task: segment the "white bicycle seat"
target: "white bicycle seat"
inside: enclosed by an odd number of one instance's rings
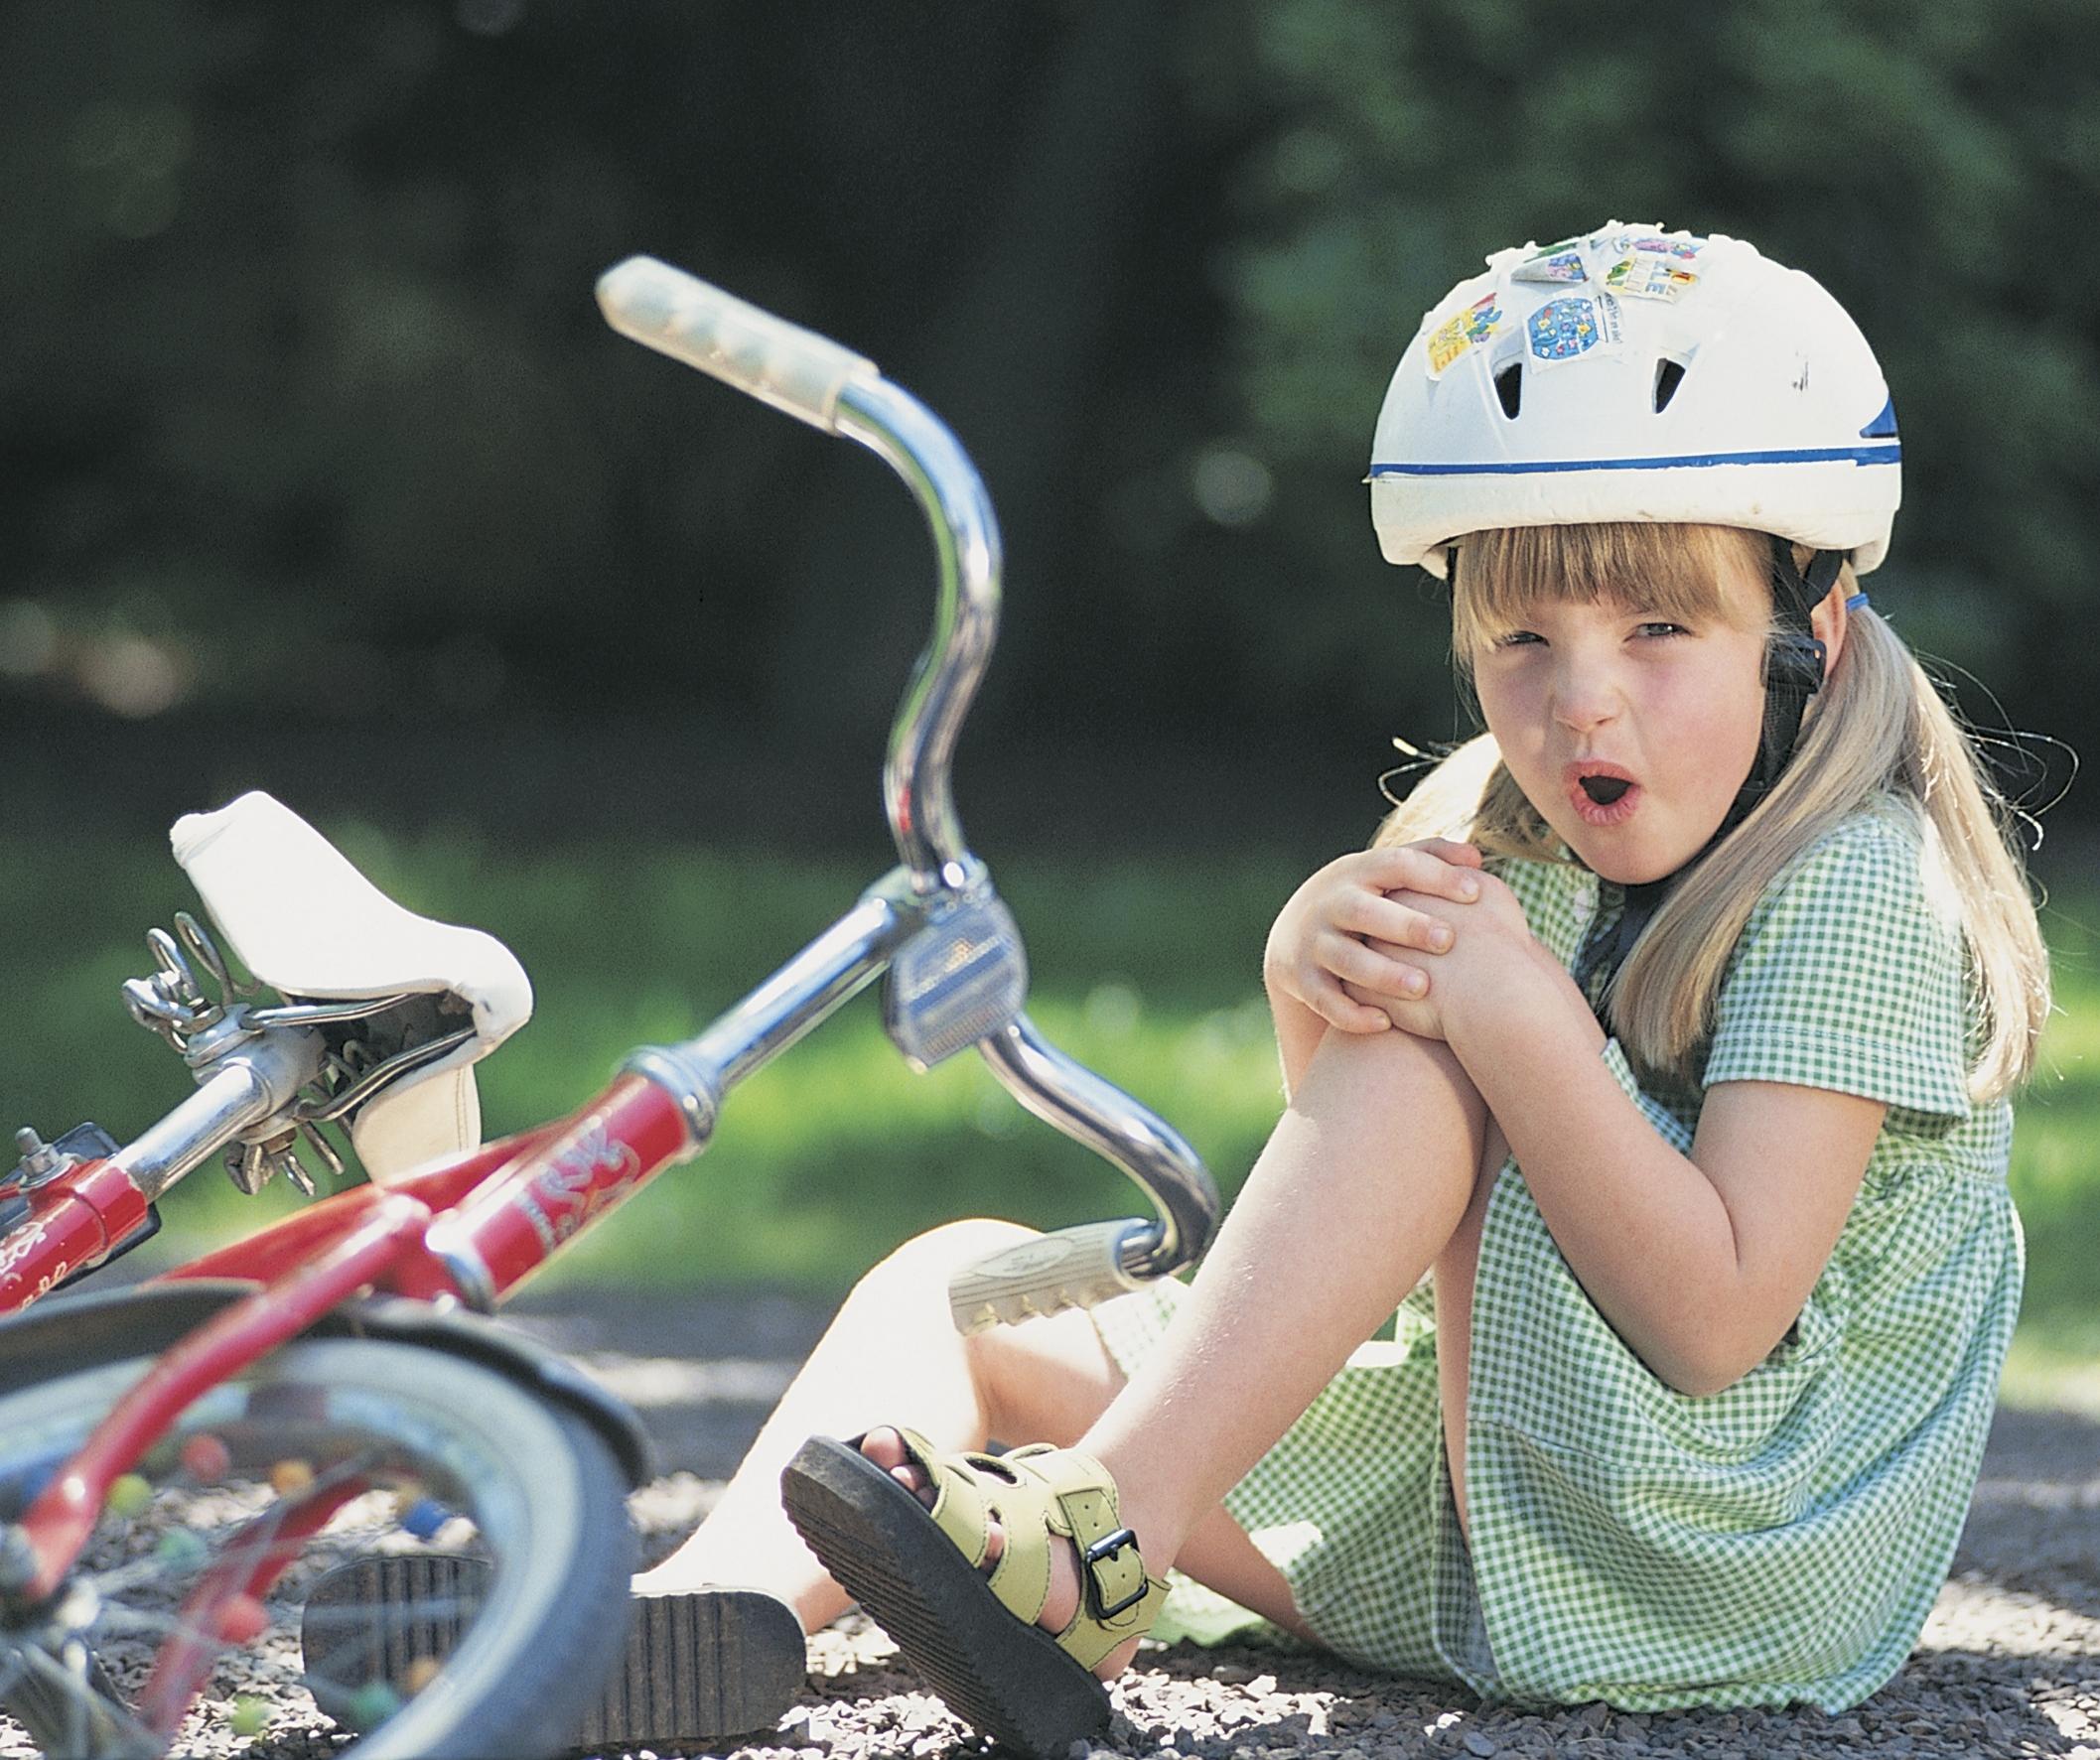
[[[444,1057],[397,1078],[362,1106],[350,1122],[351,1139],[370,1177],[382,1184],[435,1157],[480,1146],[480,1098],[471,1066],[528,1020],[533,1001],[529,981],[515,956],[487,932],[437,922],[409,911],[386,896],[311,825],[265,792],[252,791],[215,812],[186,815],[171,830],[172,848],[229,948],[254,977],[290,1001],[348,1001],[405,994],[452,993],[468,1006],[476,1036]]]

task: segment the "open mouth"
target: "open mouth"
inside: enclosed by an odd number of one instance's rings
[[[1622,767],[1605,760],[1578,760],[1566,766],[1564,777],[1568,798],[1576,814],[1587,824],[1596,827],[1614,827],[1631,817],[1637,808],[1643,793],[1640,783]]]

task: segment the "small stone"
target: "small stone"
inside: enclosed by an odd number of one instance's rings
[[[1464,1739],[1464,1746],[1469,1753],[1477,1756],[1490,1756],[1499,1752],[1499,1745],[1494,1738],[1483,1731],[1475,1729],[1468,1731]]]

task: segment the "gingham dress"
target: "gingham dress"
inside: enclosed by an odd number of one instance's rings
[[[1943,1581],[1975,1482],[2024,1277],[2023,1237],[2006,1185],[2011,1108],[1967,1100],[1972,1011],[1960,936],[1932,882],[1912,815],[1881,801],[1839,825],[1761,897],[1730,961],[1703,1081],[1753,1080],[1820,1087],[1880,1099],[1890,1107],[1842,1236],[1788,1337],[1746,1378],[1710,1398],[1676,1393],[1626,1347],[1570,1272],[1512,1160],[1500,1170],[1484,1220],[1472,1308],[1467,1439],[1470,1551],[1450,1494],[1436,1368],[1433,1293],[1426,1283],[1400,1304],[1393,1340],[1366,1343],[1225,1502],[1288,1579],[1302,1613],[1326,1646],[1371,1669],[1457,1682],[1487,1698],[1566,1703],[1601,1698],[1626,1710],[1811,1702],[1833,1712],[1865,1698],[1903,1663]],[[1620,890],[1573,864],[1501,864],[1537,937],[1571,967],[1587,932],[1621,907]],[[1096,1309],[1103,1338],[1128,1373],[1163,1332],[1177,1290],[1170,1286]],[[1602,1053],[1626,1093],[1668,1143],[1690,1149],[1702,1095],[1638,1082],[1614,1039]],[[1186,1582],[1170,1601],[1163,1633],[1215,1641],[1258,1621]]]

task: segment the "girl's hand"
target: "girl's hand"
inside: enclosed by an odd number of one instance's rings
[[[1516,897],[1500,880],[1482,875],[1476,901],[1460,907],[1442,895],[1412,894],[1392,901],[1409,907],[1416,915],[1454,931],[1441,950],[1420,958],[1430,980],[1424,991],[1395,999],[1373,995],[1351,983],[1343,987],[1352,1001],[1377,1008],[1393,1025],[1421,1036],[1446,1040],[1464,1054],[1459,1041],[1470,1025],[1515,1012],[1535,1013],[1549,1002],[1545,992],[1563,992],[1572,997],[1582,1021],[1591,1022],[1589,1010],[1567,973],[1532,934]],[[1381,949],[1374,942],[1371,951],[1391,957],[1404,949]]]
[[[1429,972],[1410,955],[1442,953],[1454,944],[1456,917],[1481,890],[1480,854],[1474,847],[1442,839],[1347,854],[1320,870],[1296,891],[1275,920],[1265,952],[1264,979],[1272,997],[1291,998],[1333,1026],[1352,1032],[1374,1032],[1402,1022],[1394,1012],[1428,993]],[[1443,909],[1434,916],[1423,907],[1433,901]]]

